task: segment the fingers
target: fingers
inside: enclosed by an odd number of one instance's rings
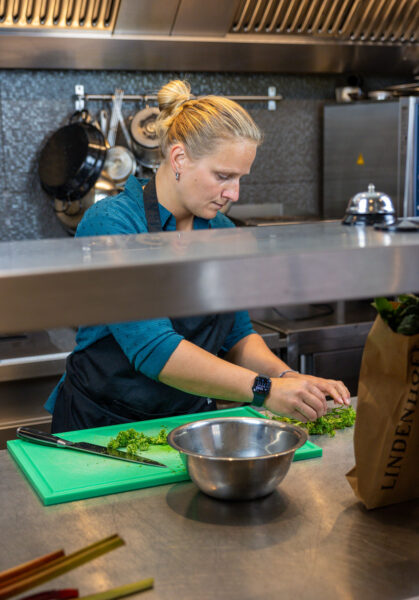
[[[304,376],[300,374],[298,377],[292,377],[280,379],[273,379],[273,384],[270,395],[266,404],[266,407],[273,412],[291,417],[303,422],[314,421],[327,413],[327,408],[326,395],[329,395],[336,403],[343,404],[350,404],[350,395],[345,385],[341,381],[328,380],[312,376]]]
[[[350,399],[351,395],[349,389],[345,386],[343,382],[339,381],[335,383],[337,383],[341,392],[341,396],[345,405],[350,405]]]
[[[289,417],[303,423],[306,423],[312,419],[307,419],[304,415],[296,410],[295,411],[287,415],[285,415]]]
[[[311,408],[307,404],[301,403],[301,405],[297,406],[295,410],[295,418],[302,422],[316,421],[318,417],[316,412]]]
[[[350,405],[350,393],[346,386],[341,381],[329,380],[323,380],[325,384],[321,384],[322,390],[332,398],[335,403],[343,405]]]
[[[312,382],[299,380],[298,382],[294,380],[291,385],[291,382],[281,382],[280,396],[284,396],[284,401],[272,407],[273,411],[283,412],[290,416],[304,422],[309,421],[314,421],[321,416],[325,415],[327,411],[326,395]]]
[[[311,385],[310,388],[301,393],[300,400],[296,403],[295,410],[300,414],[300,421],[302,417],[309,421],[314,421],[318,418],[325,415],[327,411],[327,406],[325,397],[317,387]]]
[[[329,396],[335,403],[343,405],[350,405],[350,393],[348,389],[342,381],[327,379],[309,375],[299,375],[305,378],[317,386],[324,394]]]
[[[310,400],[310,398],[313,396],[319,400],[321,404],[321,414],[317,415],[320,416],[326,414],[327,410],[326,394],[322,392],[322,390],[316,385],[310,383],[307,387],[307,398],[306,402],[315,409],[318,414],[319,412],[317,402],[314,407]]]
[[[295,403],[293,412],[288,415],[302,422],[315,421],[320,417],[326,414],[320,406],[320,405],[314,406],[310,405],[310,399],[306,397],[306,398],[299,401]],[[315,405],[317,402],[312,400],[313,404]]]
[[[324,394],[330,396],[335,403],[342,405],[350,405],[350,393],[348,389],[342,381],[322,378],[310,375],[302,374],[295,375],[293,372],[285,377],[298,377],[299,379],[303,379],[312,383],[318,387]]]

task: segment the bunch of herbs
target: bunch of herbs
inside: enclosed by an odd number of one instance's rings
[[[302,422],[296,419],[274,415],[272,419],[296,425],[306,429],[310,435],[322,435],[326,434],[331,437],[335,436],[336,430],[353,426],[356,417],[356,413],[352,406],[346,407],[339,407],[331,409],[325,416],[321,417],[314,421]]]
[[[391,301],[385,298],[375,298],[373,305],[381,317],[388,325],[396,333],[408,336],[419,334],[419,298],[413,294],[405,294],[398,297],[396,301]]]

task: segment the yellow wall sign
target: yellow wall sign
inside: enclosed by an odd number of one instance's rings
[[[357,161],[357,165],[364,165],[365,163],[362,153],[360,153],[358,157],[356,163]]]

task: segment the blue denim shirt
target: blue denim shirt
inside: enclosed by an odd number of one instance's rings
[[[82,350],[105,336],[112,334],[134,368],[156,381],[160,372],[183,338],[175,331],[169,318],[155,319],[84,327],[80,327],[77,331],[75,352]],[[138,180],[134,176],[130,176],[123,192],[115,197],[104,199],[90,207],[77,228],[76,237],[89,236],[115,235],[147,233],[147,225],[144,208],[142,188],[148,180]],[[254,332],[247,311],[235,312],[235,322],[232,330],[224,342],[223,351],[227,352],[241,339]],[[224,214],[218,213],[214,219],[208,220],[198,217],[194,217],[193,228],[200,229],[234,227],[233,223]],[[176,219],[164,206],[158,204],[163,231],[176,231]],[[65,373],[46,402],[45,407],[51,414],[54,408],[58,389],[65,377]]]

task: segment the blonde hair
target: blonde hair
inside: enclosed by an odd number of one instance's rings
[[[245,109],[235,102],[224,97],[212,95],[196,98],[191,96],[189,83],[185,81],[173,80],[161,88],[157,96],[160,114],[156,120],[155,125],[162,155],[166,157],[168,148],[175,143],[179,142],[183,143],[190,157],[196,159],[213,152],[220,140],[246,139],[259,145],[262,141],[262,133]]]

